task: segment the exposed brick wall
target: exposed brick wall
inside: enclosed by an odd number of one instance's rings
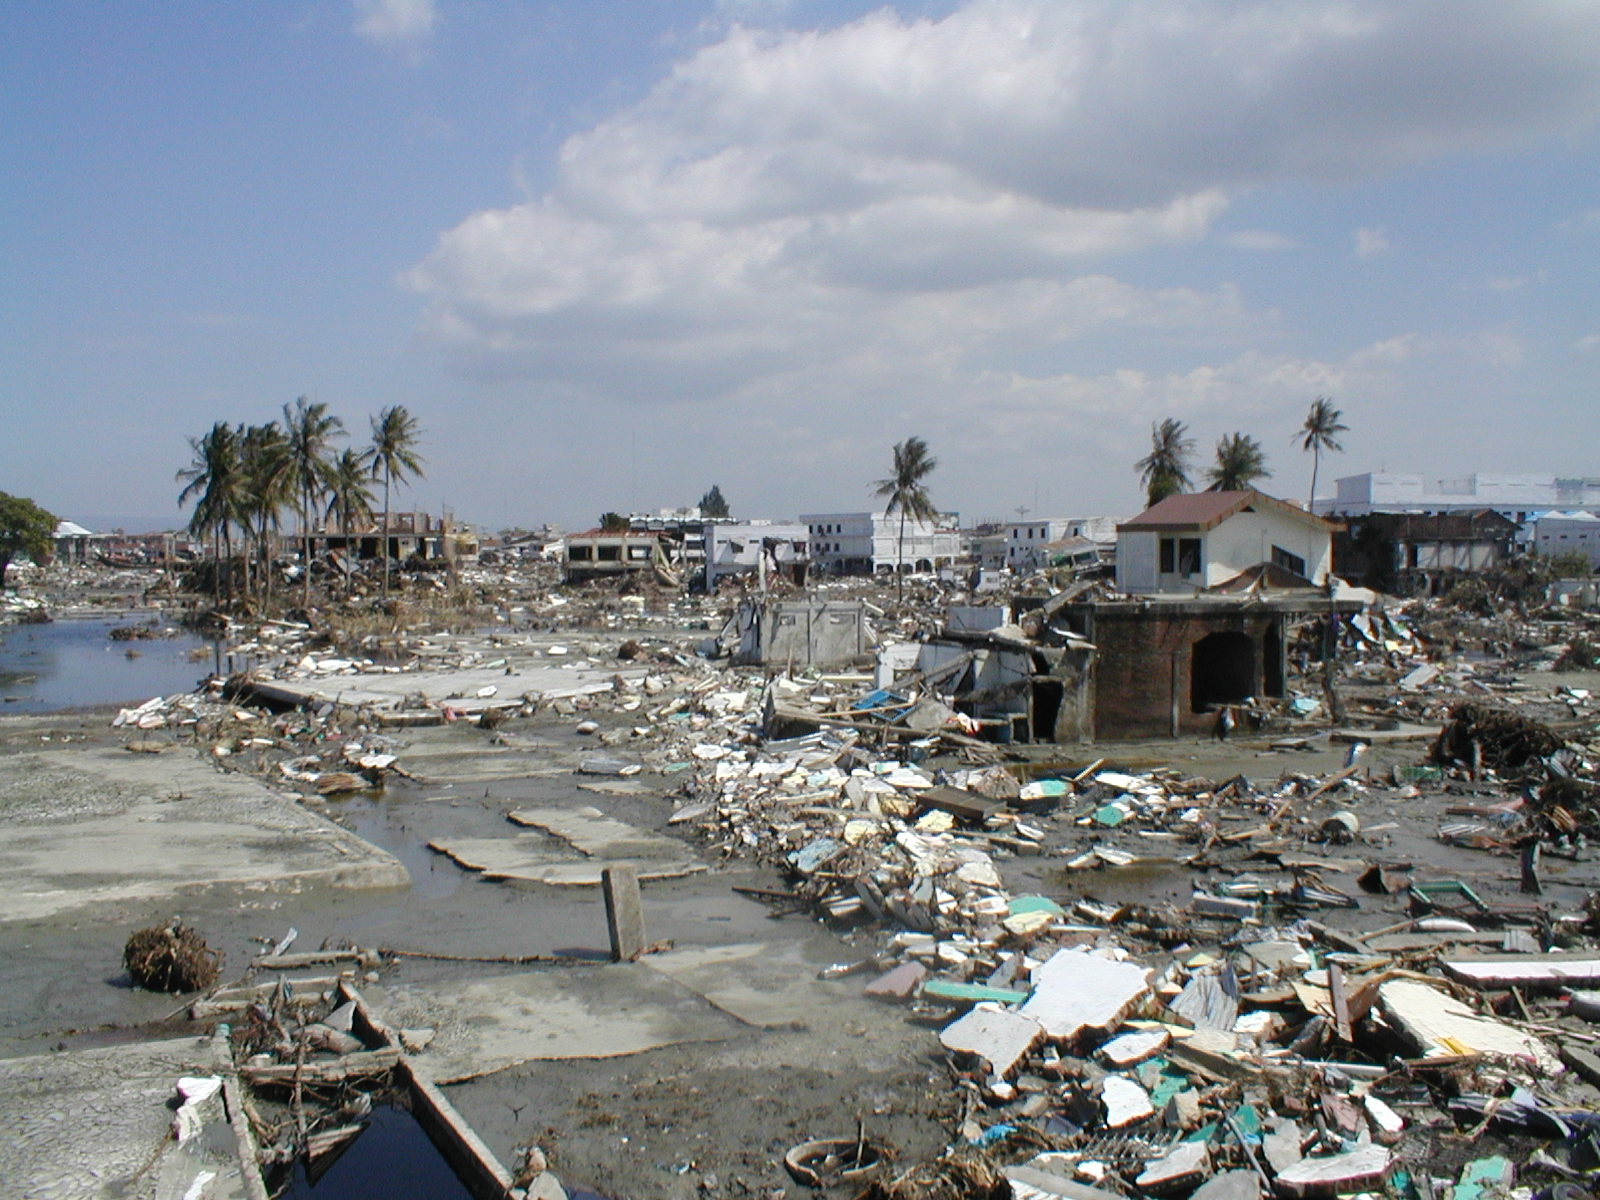
[[[1215,714],[1191,712],[1193,645],[1209,634],[1223,631],[1244,633],[1255,643],[1255,694],[1262,694],[1268,632],[1280,619],[1277,614],[1236,610],[1199,614],[1171,614],[1129,606],[1099,607],[1094,614],[1091,638],[1096,644],[1094,734],[1099,739],[1166,737],[1171,733],[1172,696],[1177,689],[1179,734],[1209,735],[1217,723]]]

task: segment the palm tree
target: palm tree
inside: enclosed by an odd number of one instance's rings
[[[324,402],[312,403],[300,396],[292,406],[286,404],[283,411],[288,461],[286,472],[296,497],[304,548],[303,604],[309,605],[311,553],[311,517],[317,498],[326,491],[330,471],[331,443],[333,438],[344,434],[343,421],[328,413]]]
[[[281,524],[281,512],[290,503],[291,495],[288,466],[288,447],[283,431],[274,420],[261,425],[254,425],[244,429],[241,444],[241,452],[246,481],[244,510],[245,528],[255,539],[260,564],[263,593],[270,594],[272,577],[270,564],[271,554],[269,532],[277,530]]]
[[[357,524],[371,522],[373,515],[373,497],[370,487],[373,451],[370,447],[359,450],[347,447],[332,463],[328,477],[325,519],[336,520],[348,551],[351,535]]]
[[[212,542],[216,567],[216,584],[220,590],[224,582],[223,559],[232,559],[231,527],[234,522],[242,519],[246,479],[242,467],[239,432],[226,422],[218,422],[202,437],[188,439],[193,456],[191,464],[177,473],[177,479],[186,483],[178,498],[180,506],[194,498],[196,506],[188,527],[191,533],[203,539],[209,536]]]
[[[1151,434],[1152,448],[1150,454],[1134,464],[1147,491],[1147,507],[1151,507],[1168,496],[1186,491],[1191,485],[1188,473],[1188,459],[1194,445],[1193,439],[1187,437],[1187,425],[1173,418],[1166,418],[1158,424],[1153,423]]]
[[[397,405],[383,410],[371,423],[373,440],[371,464],[375,479],[380,472],[384,481],[383,503],[382,550],[384,560],[383,595],[388,596],[390,584],[389,540],[390,532],[390,498],[392,482],[405,480],[407,473],[417,478],[423,478],[423,460],[416,450],[419,434],[418,423],[403,406]]]
[[[1216,445],[1216,464],[1207,470],[1207,477],[1211,482],[1210,491],[1236,491],[1252,487],[1255,480],[1271,477],[1272,472],[1265,467],[1264,450],[1258,441],[1239,431],[1222,437]]]
[[[887,497],[886,514],[899,513],[896,573],[897,583],[897,602],[903,598],[904,540],[906,520],[933,520],[938,514],[927,492],[925,481],[938,464],[936,459],[929,457],[927,443],[921,437],[913,436],[893,447],[893,475],[875,483],[875,495]]]
[[[1313,472],[1308,500],[1308,512],[1314,508],[1317,479],[1321,453],[1324,449],[1332,451],[1342,451],[1342,447],[1336,439],[1337,434],[1347,431],[1348,427],[1341,423],[1342,413],[1334,407],[1330,398],[1320,396],[1314,399],[1301,430],[1295,435],[1304,450],[1312,451],[1314,458]]]

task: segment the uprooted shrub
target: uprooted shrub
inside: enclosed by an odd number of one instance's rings
[[[197,931],[175,920],[169,923],[138,930],[129,937],[124,950],[124,964],[134,984],[147,990],[171,993],[188,993],[211,987],[220,975],[221,953],[210,948]]]

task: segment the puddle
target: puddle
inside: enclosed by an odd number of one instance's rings
[[[473,1200],[469,1192],[410,1113],[393,1107],[374,1108],[366,1129],[312,1182],[304,1163],[297,1163],[287,1189],[279,1195],[291,1198],[316,1197],[320,1200],[399,1200],[408,1196],[433,1200]]]
[[[328,814],[363,839],[391,854],[402,862],[412,878],[411,896],[422,899],[438,899],[450,896],[466,881],[476,877],[449,858],[430,849],[427,836],[410,828],[393,801],[380,796],[356,794],[347,798],[331,800],[327,806]]]
[[[165,618],[136,613],[113,618],[63,619],[48,623],[0,626],[0,713],[45,713],[75,708],[141,702],[152,697],[192,691],[214,667],[217,644],[192,634],[114,642],[109,635],[112,629],[156,620],[162,629],[175,627]]]

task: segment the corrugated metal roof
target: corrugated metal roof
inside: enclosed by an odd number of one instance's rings
[[[1131,520],[1118,526],[1118,531],[1145,532],[1203,532],[1214,528],[1227,518],[1252,507],[1278,512],[1330,530],[1338,526],[1295,505],[1252,489],[1238,491],[1210,491],[1169,496]]]

